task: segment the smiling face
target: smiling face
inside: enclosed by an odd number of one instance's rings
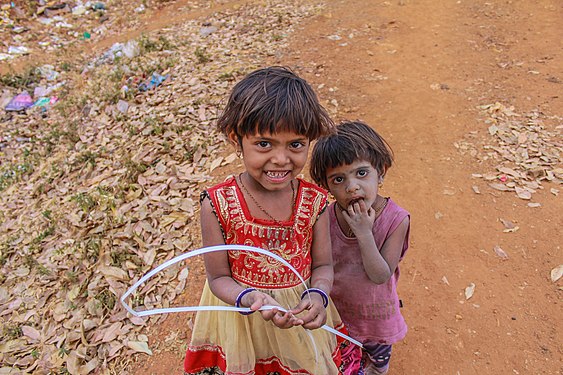
[[[273,134],[267,132],[262,134],[248,135],[241,138],[241,144],[243,160],[246,171],[253,180],[264,189],[269,191],[285,189],[295,177],[300,174],[307,160],[308,152],[310,141],[306,136],[297,134],[293,132],[286,131]],[[236,144],[239,143],[236,135],[231,135],[229,139]]]
[[[363,160],[358,160],[351,163],[327,169],[326,179],[329,191],[333,194],[339,206],[343,209],[347,209],[352,204],[362,199],[367,207],[377,208],[375,206],[378,194],[378,185],[380,181],[380,177],[378,171],[372,166],[370,162]]]

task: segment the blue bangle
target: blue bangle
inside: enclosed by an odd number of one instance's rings
[[[241,301],[243,297],[247,294],[257,290],[254,288],[246,288],[237,295],[235,302],[235,307],[240,308],[241,306]],[[239,312],[240,314],[245,315],[249,315],[255,312],[256,311],[251,311],[249,312]]]
[[[322,289],[316,288],[311,288],[307,289],[302,293],[301,298],[302,299],[307,295],[310,293],[316,293],[320,294],[323,300],[323,304],[325,308],[327,307],[329,302],[329,298],[327,294]]]

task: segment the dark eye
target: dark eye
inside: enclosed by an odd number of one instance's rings
[[[295,141],[297,142],[291,142],[290,146],[292,149],[296,149],[297,150],[303,147],[305,147],[305,144],[303,142],[299,142]]]
[[[343,182],[345,180],[341,177],[336,177],[333,179],[333,183],[335,184],[339,184]]]
[[[260,141],[256,144],[261,148],[266,148],[270,146],[270,143],[266,141]]]
[[[363,177],[367,176],[369,172],[366,170],[360,169],[362,170],[360,170],[357,172],[358,176]]]

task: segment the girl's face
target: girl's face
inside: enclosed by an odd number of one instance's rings
[[[246,171],[250,177],[267,190],[281,190],[289,186],[291,180],[301,173],[307,160],[310,141],[306,136],[297,134],[293,132],[279,132],[275,134],[267,133],[262,134],[248,135],[242,138],[242,151],[243,160]],[[236,135],[230,137],[231,140],[238,144]]]
[[[357,160],[350,164],[327,169],[327,183],[330,193],[333,194],[341,208],[346,209],[352,204],[362,199],[366,206],[376,209],[375,204],[378,194],[378,185],[380,181],[380,177],[378,171],[373,167],[369,161],[361,160]]]

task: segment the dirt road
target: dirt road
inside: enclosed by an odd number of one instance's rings
[[[474,175],[495,171],[495,160],[483,160],[458,152],[454,144],[465,139],[481,139],[487,144],[489,134],[484,116],[477,106],[500,102],[522,114],[535,110],[550,115],[561,115],[563,111],[561,96],[562,54],[558,27],[563,21],[562,6],[556,1],[523,2],[517,1],[422,1],[408,0],[372,2],[353,1],[327,1],[324,10],[294,34],[287,54],[270,62],[293,66],[312,83],[330,82],[318,88],[319,93],[339,118],[360,118],[371,124],[387,137],[396,154],[396,163],[385,180],[384,191],[412,212],[412,247],[402,267],[401,296],[405,303],[404,313],[411,329],[406,340],[395,347],[391,374],[558,374],[562,372],[561,289],[550,280],[550,271],[561,262],[561,199],[549,192],[550,184],[533,196],[542,207],[530,207],[513,193],[495,191]],[[164,374],[180,371],[182,350],[164,350],[148,359],[140,358],[135,369],[145,368],[144,373]],[[149,340],[162,340],[187,323],[188,317],[173,316],[169,318]],[[507,232],[500,219],[516,222],[520,230]],[[495,254],[494,246],[502,248],[510,257],[504,261]],[[466,300],[465,287],[475,284],[474,294]],[[218,178],[230,171],[218,171]]]
[[[397,163],[386,179],[384,190],[412,212],[412,248],[402,267],[402,296],[406,303],[404,311],[410,326],[409,336],[394,352],[393,374],[555,374],[561,372],[560,290],[549,280],[549,271],[561,261],[561,201],[546,189],[535,197],[543,206],[539,209],[530,208],[513,194],[496,192],[471,175],[495,170],[493,160],[482,161],[457,153],[453,143],[468,137],[488,138],[487,126],[476,107],[498,101],[522,113],[535,109],[553,115],[562,115],[561,84],[561,50],[556,25],[563,21],[561,3],[542,1],[534,5],[522,2],[408,1],[385,2],[331,1],[326,11],[299,34],[287,62],[299,61],[312,78],[316,72],[338,89],[334,92],[322,91],[323,96],[339,100],[338,117],[361,117],[385,134],[396,152]],[[521,230],[505,234],[500,219],[516,221]],[[508,261],[501,261],[493,251],[495,244],[511,253]],[[476,284],[474,297],[466,301],[463,289],[472,283]],[[472,184],[480,187],[481,195],[472,191]],[[332,34],[343,38],[336,41],[329,40]]]

